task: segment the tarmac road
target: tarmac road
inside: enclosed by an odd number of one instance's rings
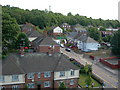
[[[68,57],[76,59],[76,61],[77,61],[82,64],[85,65],[87,62],[87,64],[91,64],[92,66],[92,71],[93,69],[92,73],[96,75],[98,77],[104,81],[104,88],[118,88],[118,72],[110,69],[106,67],[103,65],[96,64],[100,62],[95,63],[97,62],[93,62],[90,60],[82,57],[84,56],[82,54],[78,54],[72,51],[70,52],[68,52],[64,49],[66,48],[60,48],[61,53],[62,53],[68,56]]]

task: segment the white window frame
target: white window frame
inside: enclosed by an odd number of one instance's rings
[[[28,79],[34,79],[34,73],[28,73],[27,76]]]
[[[70,73],[71,76],[74,76],[75,75],[75,71],[73,70],[71,70]]]
[[[4,82],[4,76],[0,75],[0,82]]]
[[[41,78],[41,74],[42,73],[38,72],[38,78]]]
[[[27,84],[28,88],[35,88],[35,84],[33,83],[29,83]]]
[[[59,77],[64,77],[65,75],[65,71],[61,71],[59,75]]]
[[[19,90],[20,86],[18,85],[12,85],[12,90]]]
[[[51,77],[51,72],[44,72],[44,77],[47,78]]]
[[[49,81],[45,81],[44,83],[44,87],[50,87],[51,86],[51,82]]]
[[[12,81],[19,81],[19,75],[12,75]]]
[[[74,79],[71,79],[70,81],[70,85],[74,85]]]

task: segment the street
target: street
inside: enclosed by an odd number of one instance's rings
[[[87,63],[88,64],[92,65],[92,71],[93,69],[92,73],[96,75],[98,77],[104,81],[104,88],[118,88],[118,74],[117,70],[112,70],[109,68],[101,64],[99,63],[101,62],[96,62],[98,61],[94,62],[91,60],[85,58],[84,59],[82,54],[78,54],[72,51],[70,52],[65,51],[65,48],[60,48],[61,53],[62,53],[68,56],[68,57],[76,59],[76,61],[84,65]]]

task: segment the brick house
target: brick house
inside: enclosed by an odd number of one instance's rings
[[[54,41],[53,40],[51,37],[45,37],[43,38],[42,36],[38,38],[33,41],[33,45],[34,49],[38,52],[45,52],[49,53],[60,52],[60,46]]]
[[[6,60],[3,60],[3,63],[2,74],[0,77],[0,85],[2,85],[1,88],[23,88],[27,86],[27,88],[36,88],[40,90],[42,88],[58,88],[61,82],[64,82],[67,87],[70,88],[77,88],[78,84],[79,74],[79,68],[75,66],[69,61],[67,56],[64,55],[59,53],[55,53],[50,56],[48,54],[44,53],[27,53],[22,57],[21,58],[18,54],[12,53],[14,54],[10,54]]]
[[[62,28],[64,28],[64,30],[71,30],[71,26],[67,23],[63,23],[63,24],[59,26]]]
[[[27,32],[36,30],[36,28],[33,24],[25,22],[27,23],[23,25],[21,29],[22,29],[22,32],[27,33]]]

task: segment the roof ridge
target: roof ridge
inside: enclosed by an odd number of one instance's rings
[[[20,68],[19,65],[12,60],[11,60],[22,72],[25,73],[25,72],[20,65]],[[15,56],[13,55],[12,55],[13,57]]]

